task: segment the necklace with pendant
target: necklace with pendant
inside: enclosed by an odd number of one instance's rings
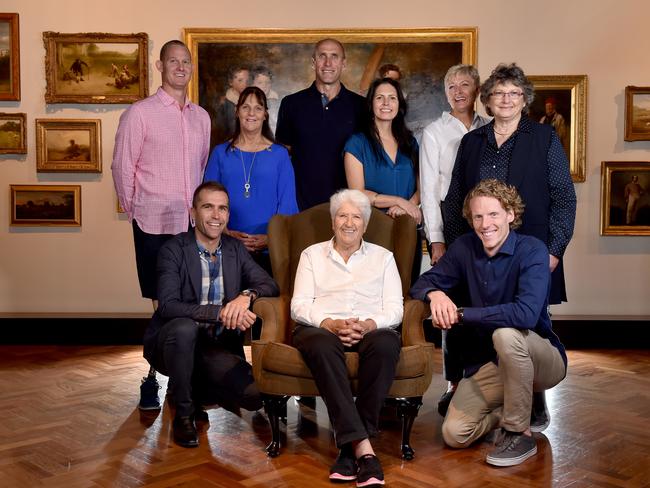
[[[247,173],[244,161],[243,155],[243,151],[239,148],[238,148],[243,171],[244,175],[244,198],[250,198],[250,190],[251,188],[250,181],[252,174],[253,167],[255,160],[257,152],[253,152],[253,156],[248,174]]]

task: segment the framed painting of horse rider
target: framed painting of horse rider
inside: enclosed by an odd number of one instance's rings
[[[46,52],[45,63],[47,83],[45,97],[47,103],[131,103],[148,96],[148,37],[146,33],[128,34],[88,33],[67,34],[52,32],[43,32],[43,38]]]

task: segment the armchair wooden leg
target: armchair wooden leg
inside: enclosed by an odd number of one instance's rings
[[[285,396],[269,395],[263,394],[263,403],[271,425],[272,435],[272,442],[266,447],[266,451],[269,457],[277,457],[280,453],[280,429],[279,425],[281,416],[286,418],[286,404],[290,396]]]
[[[397,410],[398,414],[402,419],[402,442],[401,446],[402,454],[402,458],[406,460],[412,460],[414,457],[414,451],[410,445],[410,436],[412,427],[415,419],[422,404],[422,397],[411,397],[407,398],[401,398],[397,399]]]

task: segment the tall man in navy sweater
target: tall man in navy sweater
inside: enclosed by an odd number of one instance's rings
[[[341,76],[346,66],[345,47],[336,39],[322,39],[315,45],[311,63],[315,73],[315,80],[310,87],[283,98],[279,109],[276,135],[277,141],[289,146],[295,174],[297,201],[301,211],[321,203],[328,202],[331,195],[340,189],[347,187],[343,162],[343,148],[348,138],[354,133],[360,131],[366,111],[364,98],[346,88],[341,82]]]

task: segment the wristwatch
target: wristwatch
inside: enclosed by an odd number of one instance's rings
[[[464,308],[462,307],[458,307],[457,310],[458,324],[463,324],[464,318]]]
[[[245,289],[240,292],[240,295],[248,297],[250,297],[251,301],[251,304],[257,297],[257,293],[255,290],[251,289]]]

